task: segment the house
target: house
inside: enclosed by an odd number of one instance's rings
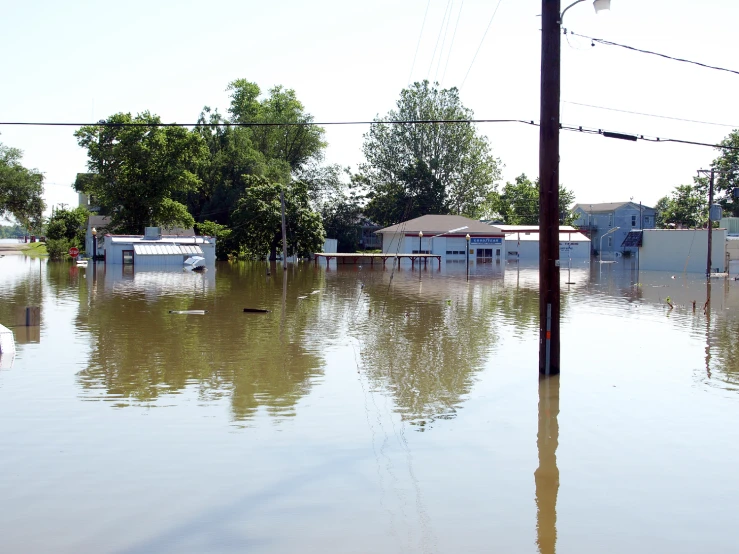
[[[495,226],[457,215],[426,215],[375,231],[382,237],[382,252],[410,254],[415,253],[435,254],[443,256],[447,261],[465,261],[467,254],[467,236],[469,236],[469,252],[470,260],[479,263],[499,262],[503,255],[505,237],[502,231]]]
[[[602,249],[604,253],[614,255],[615,252],[631,253],[636,251],[637,246],[624,245],[624,242],[630,232],[645,229],[654,229],[656,221],[656,209],[629,201],[627,202],[617,202],[593,204],[579,203],[574,206],[573,211],[579,218],[573,223],[582,233],[590,237],[593,254],[600,250],[602,242]]]
[[[708,229],[652,229],[643,231],[642,243],[639,248],[639,266],[641,270],[668,271],[678,273],[706,273],[708,249]],[[727,234],[726,229],[712,229],[711,268],[712,273],[721,273],[726,271],[727,265]]]
[[[95,229],[97,238],[97,249],[96,256],[101,259],[104,257],[105,250],[104,243],[104,236],[109,233],[111,217],[106,216],[92,215],[88,217],[86,228],[84,251],[91,258],[93,254],[93,235],[92,230]],[[195,235],[194,228],[186,229],[185,228],[162,228],[161,231],[163,236],[186,236],[191,237]]]
[[[189,235],[162,235],[158,227],[147,227],[144,235],[116,235],[106,234],[103,241],[103,249],[106,265],[165,266],[182,267],[185,260],[192,256],[202,256],[205,260],[206,267],[211,268],[215,267],[216,253],[216,239],[212,237]]]
[[[498,224],[496,225],[505,235],[505,253],[508,260],[539,261],[539,225],[512,225]],[[573,226],[559,226],[560,259],[589,259],[591,250],[590,239]]]

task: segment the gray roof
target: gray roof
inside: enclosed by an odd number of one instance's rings
[[[612,212],[626,205],[631,205],[636,208],[639,209],[639,204],[631,201],[626,201],[624,202],[596,203],[592,204],[582,203],[578,203],[573,207],[573,211],[579,209],[587,213],[591,213]],[[652,208],[645,205],[641,205],[641,209],[651,210]]]
[[[379,234],[386,233],[399,233],[399,232],[416,234],[420,231],[427,235],[446,233],[452,230],[466,227],[466,229],[458,231],[471,234],[502,234],[501,230],[497,227],[472,219],[457,215],[426,215],[375,231]]]

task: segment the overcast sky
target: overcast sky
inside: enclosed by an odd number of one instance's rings
[[[540,1],[536,0],[503,0],[482,42],[499,0],[418,0],[358,2],[332,0],[255,2],[250,0],[93,2],[31,1],[6,3],[0,23],[0,50],[4,52],[0,96],[0,121],[94,122],[117,112],[152,111],[168,122],[193,123],[205,104],[225,113],[228,105],[227,83],[241,77],[255,82],[265,91],[278,83],[294,90],[316,121],[369,120],[393,108],[402,88],[415,79],[439,80],[444,87],[461,86],[461,100],[480,119],[514,118],[539,120]],[[739,75],[707,69],[591,42],[570,36],[562,46],[562,123],[637,134],[715,143],[739,126]],[[563,26],[578,33],[739,71],[736,36],[739,3],[726,0],[613,0],[610,13],[596,15],[589,0],[568,10]],[[561,179],[581,203],[634,200],[649,205],[679,184],[690,183],[698,168],[707,167],[718,152],[707,147],[622,141],[563,131],[561,138]],[[76,205],[77,198],[71,187],[76,174],[86,170],[86,154],[76,143],[70,128],[0,126],[0,142],[25,150],[24,164],[46,173],[46,203]],[[502,160],[504,182],[524,172],[534,178],[538,172],[538,128],[518,124],[481,124],[478,129],[489,138],[494,154]],[[355,167],[362,161],[361,146],[366,126],[327,127],[326,162]],[[574,103],[722,124],[708,125],[585,107]]]

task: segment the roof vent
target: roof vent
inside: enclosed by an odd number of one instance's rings
[[[145,227],[144,239],[149,240],[157,240],[161,239],[161,232],[159,227]]]

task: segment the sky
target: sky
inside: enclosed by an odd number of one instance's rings
[[[370,120],[393,109],[402,89],[417,80],[438,81],[444,88],[458,86],[462,103],[480,119],[539,119],[541,1],[533,0],[417,0],[358,2],[332,0],[255,2],[251,0],[93,2],[93,0],[6,2],[0,22],[0,51],[5,52],[0,89],[0,122],[94,122],[118,112],[153,112],[167,122],[193,123],[205,105],[227,112],[229,82],[242,77],[257,83],[265,91],[277,84],[292,88],[316,122]],[[715,144],[739,126],[739,76],[604,45],[570,35],[562,43],[561,121],[565,124]],[[577,33],[739,71],[735,34],[739,3],[726,0],[612,0],[610,12],[596,14],[590,0],[569,9],[562,25]],[[560,179],[580,204],[631,200],[651,205],[679,184],[690,184],[698,169],[707,167],[718,154],[713,148],[666,143],[629,142],[570,132],[561,132]],[[70,127],[23,127],[0,125],[0,143],[24,150],[23,164],[44,172],[47,208],[62,203],[77,206],[77,195],[71,187],[77,173],[86,171],[86,152],[78,146]],[[503,166],[501,186],[521,174],[538,175],[538,128],[520,124],[478,124]],[[326,127],[326,162],[356,168],[363,160],[361,148],[367,126]],[[612,111],[620,110],[721,124],[711,125]]]

